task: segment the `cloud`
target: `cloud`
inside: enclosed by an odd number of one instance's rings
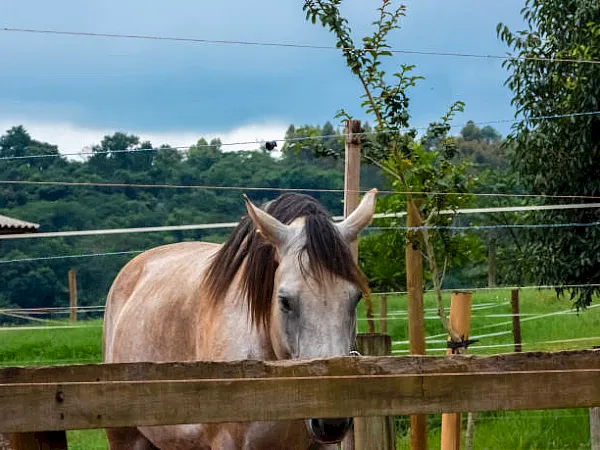
[[[119,127],[135,130],[154,130],[176,137],[188,133],[195,137],[197,129],[223,131],[246,128],[249,124],[291,123],[298,124],[322,124],[342,108],[360,117],[360,84],[348,71],[338,51],[325,50],[183,43],[145,40],[41,35],[0,31],[0,49],[4,62],[0,76],[0,118],[24,117],[37,124],[64,123],[65,131],[83,133],[113,130]],[[335,40],[325,28],[306,22],[300,3],[264,0],[257,4],[240,0],[225,2],[174,0],[170,2],[150,2],[143,0],[84,2],[77,0],[1,0],[4,26],[13,27],[251,41],[296,43],[332,46]],[[439,118],[454,100],[464,100],[467,105],[465,116],[456,120],[495,120],[513,116],[508,89],[502,84],[507,75],[499,62],[461,58],[396,54],[385,65],[390,75],[402,64],[418,64],[415,73],[426,76],[411,93],[412,114],[417,125]],[[506,22],[512,28],[519,28],[522,22],[519,12],[524,0],[501,2],[420,0],[408,2],[407,16],[401,20],[402,28],[391,36],[390,44],[396,49],[453,51],[486,54],[503,54],[507,50],[495,35],[496,22]],[[371,31],[377,11],[362,0],[345,0],[342,6],[357,37]]]

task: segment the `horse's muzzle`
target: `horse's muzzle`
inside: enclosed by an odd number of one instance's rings
[[[346,433],[353,423],[353,418],[337,418],[335,419],[311,419],[306,421],[307,427],[311,435],[315,441],[321,444],[328,444],[340,442],[344,437]]]

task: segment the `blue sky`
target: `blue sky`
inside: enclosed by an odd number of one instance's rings
[[[222,136],[224,140],[258,140],[280,138],[288,124],[320,124],[332,119],[337,110],[342,107],[365,120],[359,105],[360,86],[345,67],[339,52],[327,50],[251,47],[83,37],[38,35],[0,31],[0,127],[23,123],[37,138],[61,144],[61,150],[77,150],[97,142],[103,134],[118,130],[136,133],[158,144],[189,145],[201,136]],[[1,0],[0,11],[3,27],[156,35],[213,39],[264,41],[327,45],[333,44],[333,39],[323,28],[305,22],[300,1],[261,0],[257,2],[189,0],[105,0],[97,3],[78,0]],[[498,60],[489,60],[396,54],[388,63],[389,72],[404,62],[418,65],[414,72],[425,77],[411,93],[413,124],[419,127],[439,117],[455,99],[466,102],[466,112],[458,117],[455,123],[513,118],[509,91],[503,84],[507,74]],[[446,3],[440,0],[411,0],[400,30],[394,32],[390,45],[398,49],[494,54],[505,54],[507,50],[496,37],[495,28],[499,21],[520,29],[522,0],[491,1],[461,0]],[[343,8],[357,36],[369,30],[378,1],[346,0]],[[507,125],[497,127],[506,133]]]

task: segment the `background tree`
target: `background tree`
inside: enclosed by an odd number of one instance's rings
[[[363,157],[386,173],[395,189],[403,193],[379,203],[379,209],[387,209],[396,212],[406,208],[414,210],[424,218],[424,225],[448,225],[452,220],[452,216],[437,214],[441,209],[456,208],[466,205],[470,200],[469,195],[446,195],[434,193],[467,192],[473,179],[467,175],[465,164],[456,164],[452,161],[456,154],[455,140],[448,136],[451,118],[464,107],[461,102],[454,103],[440,121],[430,124],[424,139],[417,139],[416,129],[408,129],[410,120],[408,91],[421,77],[412,75],[414,66],[402,64],[396,72],[389,75],[383,67],[384,58],[392,56],[387,39],[388,34],[399,27],[399,21],[405,14],[406,7],[400,3],[396,8],[391,0],[384,0],[377,11],[373,34],[362,38],[362,47],[355,45],[348,22],[340,13],[341,0],[306,0],[303,6],[307,19],[314,23],[318,22],[332,33],[349,69],[359,80],[363,89],[362,106],[366,113],[374,117],[374,137],[363,142]],[[449,249],[448,243],[452,237],[441,231],[429,231],[426,226],[420,233],[412,231],[405,236],[414,248],[422,248],[426,254],[431,274],[430,278],[437,292],[438,308],[442,322],[454,339],[461,340],[448,326],[441,299],[441,276],[438,266],[450,257],[442,252],[435,252],[435,247]],[[429,192],[418,203],[411,192]],[[337,117],[350,118],[350,114],[341,109]],[[400,225],[397,220],[389,220],[389,226]]]
[[[600,196],[600,178],[598,174],[600,157],[600,64],[585,63],[591,60],[600,60],[600,2],[593,0],[529,0],[523,10],[523,16],[528,26],[526,30],[515,32],[500,23],[497,29],[499,37],[511,48],[519,58],[509,60],[505,63],[510,72],[507,82],[514,95],[513,100],[520,118],[508,138],[508,143],[514,150],[513,163],[524,183],[533,193],[571,196]],[[524,234],[525,271],[528,278],[536,284],[565,285],[600,284],[600,227],[572,227],[536,230]],[[537,221],[586,223],[600,221],[600,211],[593,208],[536,214]],[[590,305],[596,286],[575,287],[571,292],[578,306]],[[579,198],[552,198],[547,201],[569,203],[587,201]],[[537,119],[557,115],[566,117]]]

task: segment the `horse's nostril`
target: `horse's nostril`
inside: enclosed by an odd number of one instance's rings
[[[311,419],[310,421],[311,429],[312,427],[313,431],[318,432],[321,430],[321,423],[322,421],[318,419]]]

